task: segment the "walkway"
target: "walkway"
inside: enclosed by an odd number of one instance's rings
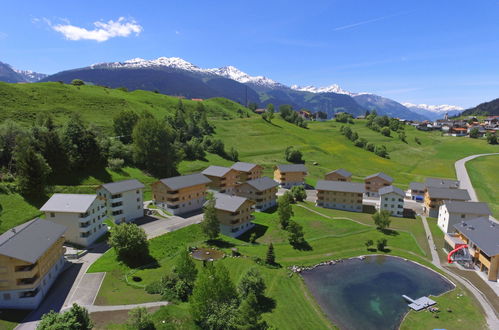
[[[490,304],[481,291],[476,288],[472,283],[467,280],[462,278],[451,272],[442,266],[440,261],[426,217],[420,214],[423,224],[430,246],[431,253],[432,259],[432,263],[438,268],[454,280],[459,282],[465,287],[473,294],[480,304],[485,312],[486,318],[487,323],[490,329],[499,329],[499,320],[494,310]]]
[[[81,305],[84,307],[90,312],[88,313],[99,312],[117,311],[124,310],[129,310],[140,307],[148,308],[153,307],[167,306],[170,303],[166,301],[161,301],[159,302],[154,302],[138,304],[120,305],[96,306],[98,305]],[[68,309],[71,307],[66,307],[65,309],[60,311],[62,312],[66,309]]]
[[[495,155],[499,155],[499,153],[491,153],[487,154],[479,154],[466,157],[455,162],[455,167],[457,179],[460,181],[460,189],[467,189],[472,201],[478,201],[476,193],[473,187],[465,166],[466,162],[473,159],[478,158],[476,157]]]

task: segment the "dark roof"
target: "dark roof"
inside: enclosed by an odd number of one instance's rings
[[[171,189],[176,190],[197,185],[206,184],[212,181],[202,174],[198,173],[197,174],[193,174],[162,179],[160,181]]]
[[[143,184],[139,181],[135,179],[129,179],[131,180],[126,180],[109,183],[104,184],[100,185],[112,194],[115,194],[133,190],[141,189],[145,188],[144,184]]]
[[[275,187],[279,185],[277,182],[272,179],[268,177],[263,177],[261,178],[255,179],[247,181],[246,184],[247,184],[255,188],[256,190],[261,191],[267,190],[271,188]]]
[[[378,194],[381,195],[387,194],[392,192],[402,196],[405,197],[405,194],[403,190],[399,188],[392,185],[384,187],[383,187],[378,190]]]
[[[40,208],[41,211],[46,212],[62,212],[79,213],[83,213],[87,212],[89,208],[96,199],[98,195],[94,194],[63,194],[57,193],[52,195],[50,199]]]
[[[446,188],[428,187],[428,193],[430,196],[430,198],[446,199],[453,200],[460,200],[465,201],[470,200],[470,197],[468,191],[463,189]]]
[[[0,236],[0,254],[30,263],[34,263],[64,234],[67,229],[65,226],[49,221],[37,218],[11,229]]]
[[[393,182],[393,178],[386,174],[382,172],[379,172],[372,175],[370,175],[364,178],[364,180],[370,179],[372,178],[379,177],[385,180],[386,181],[391,182],[389,183]]]
[[[209,166],[209,167],[205,169],[202,173],[202,174],[216,177],[221,177],[225,176],[228,172],[232,170],[231,168],[219,166]]]
[[[215,208],[217,209],[226,211],[231,212],[236,212],[248,199],[244,197],[237,196],[224,194],[220,193],[218,193],[214,195],[215,200],[216,200],[215,204]]]
[[[358,193],[365,193],[365,186],[363,183],[349,182],[336,181],[324,180],[319,180],[316,185],[316,190],[335,191],[347,192]]]
[[[332,171],[326,174],[327,175],[334,173],[336,173],[344,177],[351,177],[352,175],[352,173],[344,169],[340,168]]]
[[[490,257],[499,254],[499,223],[493,222],[487,217],[481,217],[470,220],[460,222],[454,225],[454,228],[460,232],[476,245]]]
[[[411,182],[410,184],[410,188],[411,190],[415,190],[424,191],[425,189],[425,185],[424,183],[416,182]]]
[[[487,203],[479,202],[473,202],[451,201],[445,201],[444,204],[449,212],[462,213],[467,214],[488,215],[492,214],[489,208]]]
[[[302,164],[284,164],[280,165],[277,165],[277,169],[278,168],[280,172],[308,172],[307,168]]]
[[[258,166],[257,164],[242,162],[235,162],[231,167],[231,168],[241,172],[250,172],[254,167]]]
[[[427,178],[425,181],[425,185],[427,188],[430,187],[451,188],[459,188],[459,184],[460,184],[458,180],[443,179],[437,178]]]

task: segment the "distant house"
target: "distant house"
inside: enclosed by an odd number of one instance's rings
[[[492,214],[487,204],[488,203],[475,202],[447,201],[439,207],[438,220],[438,227],[445,233],[450,233],[454,231],[454,225],[461,221],[465,221],[480,217],[488,217]]]
[[[463,189],[431,187],[428,187],[425,192],[423,210],[426,216],[434,217],[438,217],[439,207],[447,201],[469,201],[470,197],[468,191]]]
[[[232,193],[237,181],[238,175],[238,171],[228,167],[216,166],[210,166],[201,173],[212,181],[208,184],[209,188],[220,192],[221,193]]]
[[[212,181],[202,174],[183,175],[160,180],[152,184],[152,191],[154,204],[175,215],[198,211],[201,210],[206,200],[206,194],[207,186]]]
[[[424,186],[425,184],[425,190],[429,188],[430,187],[443,188],[458,189],[461,183],[457,180],[448,179],[432,178],[427,178],[425,181]]]
[[[403,190],[392,185],[386,187],[380,188],[378,192],[379,194],[379,200],[375,207],[379,210],[385,210],[389,211],[392,216],[401,217],[403,216],[404,204],[404,200],[405,194]]]
[[[102,222],[107,216],[107,209],[103,200],[99,199],[96,194],[53,194],[51,197],[40,209],[45,215],[47,220],[61,225],[68,229],[65,234],[66,241],[80,246],[87,247],[93,243],[108,230],[107,225]]]
[[[316,205],[320,207],[330,208],[356,212],[362,212],[363,208],[363,194],[365,191],[365,186],[361,183],[346,182],[323,180],[318,181],[316,186],[317,194]]]
[[[466,136],[468,129],[465,127],[453,127],[452,129],[451,127],[450,133],[454,136]]]
[[[352,173],[344,169],[341,168],[330,172],[325,175],[325,180],[336,181],[350,182],[351,181]]]
[[[243,183],[237,184],[234,190],[234,193],[239,196],[245,197],[255,202],[255,207],[257,211],[263,211],[277,205],[276,198],[277,188],[279,185],[277,182],[268,177],[264,177],[256,179],[247,181]]]
[[[249,180],[253,180],[261,177],[262,176],[263,168],[262,166],[255,164],[243,162],[236,162],[230,167],[233,169],[237,171],[238,179],[237,177],[238,182],[244,182]]]
[[[227,195],[218,193],[219,194],[215,194],[215,208],[217,217],[220,224],[220,232],[225,235],[233,237],[237,237],[253,227],[255,225],[251,222],[254,218],[253,214],[254,208],[254,202],[244,197]]]
[[[452,237],[446,233],[445,240],[450,246],[450,248],[454,248],[457,243],[468,245],[468,250],[472,257],[472,260],[479,269],[479,271],[485,273],[489,281],[497,281],[499,270],[499,246],[498,242],[499,232],[499,224],[488,219],[488,217],[482,217],[474,219],[460,222],[454,225],[455,233]],[[455,242],[456,238],[462,242]]]
[[[379,197],[378,192],[380,188],[392,185],[393,181],[394,181],[393,178],[386,174],[382,172],[379,172],[372,175],[368,176],[364,178],[366,194],[370,197]]]
[[[60,273],[63,269],[65,261],[63,244],[65,240],[64,235],[66,227],[56,223],[38,218],[15,227],[0,236],[0,309],[37,309]]]
[[[193,98],[190,100],[200,102],[205,101],[201,98]]]
[[[410,193],[411,199],[420,202],[422,202],[424,198],[424,194],[426,189],[426,187],[424,183],[416,182],[411,182],[410,185]]]
[[[260,114],[260,115],[266,112],[268,110],[264,108],[257,108],[259,109],[255,109],[254,111],[256,114]]]
[[[302,110],[298,111],[299,116],[303,118],[303,119],[310,120],[314,117],[313,116],[311,112],[307,110]]]
[[[490,116],[484,119],[484,124],[490,126],[495,126],[499,124],[499,116]]]
[[[143,191],[145,187],[141,182],[135,179],[127,180],[103,184],[97,188],[97,194],[104,202],[108,211],[108,216],[112,218],[115,223],[129,222],[139,218],[143,217],[144,213],[143,200]]]
[[[290,188],[294,186],[303,185],[305,184],[305,178],[308,172],[306,167],[302,164],[286,164],[280,165],[275,166],[274,171],[274,180],[278,182],[282,187],[286,188]]]

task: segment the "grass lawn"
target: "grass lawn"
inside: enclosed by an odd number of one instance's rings
[[[499,218],[499,183],[498,185],[499,177],[499,155],[492,155],[490,156],[478,157],[466,163],[466,167],[474,188],[477,194],[478,199],[483,202],[487,202],[495,218]],[[498,148],[495,152],[499,152]]]
[[[433,268],[427,258],[427,248],[421,246],[421,223],[419,219],[392,219],[392,233],[384,234],[375,229],[369,214],[356,213],[316,208],[308,202],[302,204],[334,218],[330,220],[297,205],[293,205],[294,215],[293,219],[304,227],[305,237],[311,248],[310,250],[297,250],[292,248],[287,241],[287,233],[279,228],[276,213],[255,213],[255,231],[258,237],[255,245],[248,243],[246,234],[240,240],[224,236],[219,245],[228,255],[231,247],[236,247],[243,256],[239,258],[226,258],[218,262],[225,264],[235,282],[251,267],[258,267],[267,284],[267,296],[276,301],[276,308],[270,313],[264,314],[264,318],[274,327],[280,329],[300,329],[305,324],[312,329],[325,329],[333,327],[309,293],[300,276],[291,276],[286,267],[294,264],[309,265],[328,260],[355,256],[371,253],[366,250],[364,242],[368,239],[388,238],[388,249],[386,253],[412,259]],[[205,244],[199,225],[193,225],[150,240],[150,253],[159,263],[159,267],[133,270],[115,261],[115,253],[111,249],[90,267],[89,272],[108,272],[97,299],[98,303],[107,304],[141,302],[157,300],[161,298],[144,292],[143,287],[170,271],[179,249],[186,246],[200,246]],[[268,242],[274,243],[276,259],[282,266],[276,270],[255,264],[254,257],[264,258]],[[464,303],[463,308],[477,308],[472,301]],[[125,277],[130,280],[133,275],[141,278],[141,282],[125,281]],[[188,322],[172,310],[172,315]],[[199,261],[198,267],[203,267]]]

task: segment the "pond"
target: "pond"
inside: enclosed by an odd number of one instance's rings
[[[191,252],[192,257],[197,260],[207,261],[211,261],[220,259],[224,257],[224,253],[221,251],[216,249],[210,248],[197,248]]]
[[[369,256],[362,260],[357,258],[345,260],[333,265],[324,265],[301,273],[307,286],[328,317],[341,329],[397,329],[405,314],[409,309],[406,301],[402,298],[404,294],[414,299],[431,295],[437,296],[454,288],[453,284],[437,273],[416,263],[399,258],[386,256]]]

